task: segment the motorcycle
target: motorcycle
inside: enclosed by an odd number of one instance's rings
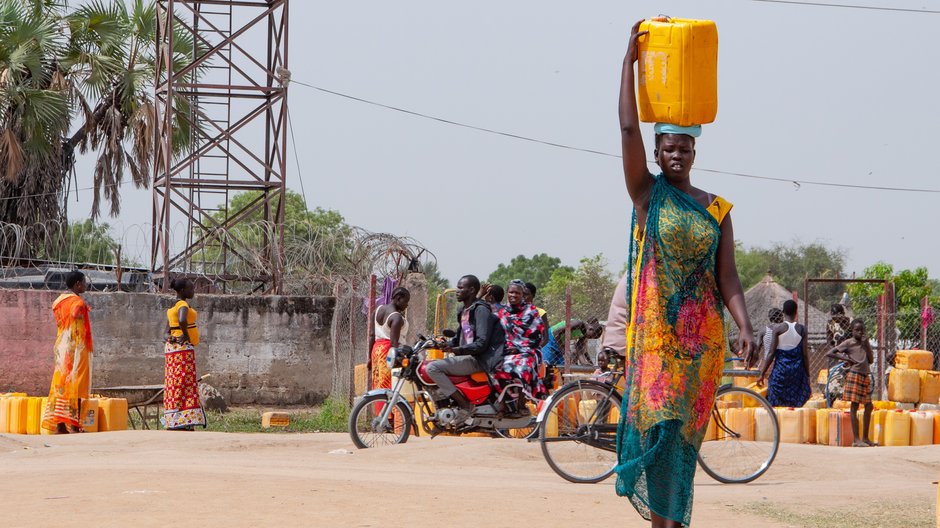
[[[507,438],[532,438],[537,434],[536,411],[540,403],[520,380],[508,377],[495,379],[482,370],[467,376],[449,376],[456,387],[474,406],[473,412],[464,421],[459,421],[458,405],[452,401],[437,409],[432,396],[437,384],[427,375],[426,369],[432,360],[427,359],[428,350],[442,349],[447,346],[443,338],[433,339],[420,335],[414,347],[405,345],[393,348],[388,353],[386,362],[389,369],[400,369],[397,381],[392,389],[374,389],[362,396],[353,407],[349,420],[349,430],[353,443],[360,449],[385,445],[405,443],[413,430],[416,435],[423,431],[432,437],[442,433],[461,434],[476,432],[490,433]],[[408,401],[406,395],[414,395],[414,413]],[[444,330],[444,337],[452,337],[457,334],[450,330]]]

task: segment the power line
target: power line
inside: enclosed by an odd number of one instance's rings
[[[619,158],[621,157],[618,155],[591,149],[581,148],[544,140],[537,139],[492,129],[467,124],[414,111],[365,99],[330,90],[292,79],[291,82],[305,86],[328,94],[396,111],[403,113],[452,125],[526,141],[566,149],[578,151],[604,156]]]
[[[915,9],[909,8],[898,8],[878,6],[868,6],[849,4],[836,4],[820,2],[814,2],[791,0],[750,0],[754,2],[785,4],[803,6],[828,7],[867,10],[914,13],[940,14],[940,10]]]
[[[290,134],[293,147],[296,169],[297,167],[298,179],[300,182],[301,194],[305,207],[309,207],[306,197],[305,192],[302,174],[301,173],[299,157],[292,122],[290,108],[288,108],[287,117],[289,127],[288,127]]]
[[[569,150],[577,151],[607,157],[622,159],[621,155],[597,150],[584,148],[553,142],[459,122],[358,97],[327,89],[292,79],[291,83],[296,83],[324,93],[422,118],[478,131]],[[836,183],[830,182],[771,177],[744,173],[704,168],[695,168],[696,171],[728,175],[746,178],[788,183],[799,185],[813,185],[845,188],[905,192],[940,193],[940,189],[931,189],[909,188]]]

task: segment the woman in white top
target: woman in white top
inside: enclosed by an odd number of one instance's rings
[[[378,307],[375,314],[375,341],[370,356],[367,368],[371,371],[372,389],[391,389],[392,374],[386,363],[386,357],[390,348],[398,346],[400,338],[408,333],[408,322],[404,316],[404,312],[407,308],[410,300],[410,293],[406,288],[398,287],[392,293],[391,302]]]
[[[806,346],[806,330],[804,326],[795,322],[797,313],[797,302],[788,299],[783,306],[785,322],[774,325],[772,342],[769,354],[765,354],[759,367],[760,377],[759,383],[763,384],[772,359],[774,364],[769,380],[767,400],[773,407],[802,407],[811,396],[811,390],[809,382],[809,364]]]

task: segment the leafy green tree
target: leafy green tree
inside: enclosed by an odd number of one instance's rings
[[[0,222],[23,225],[62,220],[65,214],[60,194],[75,162],[74,150],[97,152],[92,218],[98,217],[102,194],[114,217],[120,212],[120,186],[127,168],[136,187],[148,186],[156,122],[153,94],[157,17],[153,1],[92,0],[72,10],[64,0],[0,0]],[[174,152],[179,152],[191,141],[191,128],[179,116],[187,113],[188,102],[178,96],[172,126]],[[174,36],[173,68],[178,69],[192,57],[194,44],[192,34],[179,29]]]
[[[505,288],[510,280],[517,279],[533,283],[538,289],[536,300],[537,304],[541,302],[542,296],[541,290],[549,281],[556,270],[565,269],[573,272],[574,268],[567,266],[562,266],[559,258],[550,256],[544,253],[534,255],[530,258],[523,255],[519,255],[512,259],[509,264],[500,264],[489,276],[486,281],[492,284],[497,284]]]
[[[429,262],[421,267],[427,281],[428,293],[427,328],[434,329],[435,308],[437,297],[445,290],[450,288],[450,283],[441,273],[436,262]],[[448,312],[449,315],[454,313],[452,308],[456,306],[452,296],[449,297]],[[453,327],[454,323],[452,320],[443,322],[444,327]]]
[[[285,280],[295,285],[295,290],[305,288],[304,281],[316,282],[348,270],[355,264],[352,242],[353,231],[339,212],[318,207],[312,210],[308,209],[301,195],[293,191],[287,191],[285,195],[284,212],[284,230]],[[274,225],[262,221],[263,213],[260,208],[245,216],[245,220],[228,229],[222,237],[233,249],[232,253],[224,254],[218,243],[206,245],[193,259],[201,273],[220,273],[224,270],[230,273],[247,272],[257,268],[259,260],[265,258],[266,243],[275,233]],[[260,191],[249,191],[233,195],[226,206],[212,215],[212,221],[203,222],[210,226],[223,224],[227,216],[235,214],[248,208],[260,198]],[[271,207],[279,208],[279,198],[274,198]],[[197,228],[197,236],[204,234],[201,228]]]
[[[769,248],[746,248],[740,242],[736,242],[736,263],[742,284],[745,290],[757,284],[769,270],[777,282],[788,290],[802,292],[805,278],[839,278],[844,276],[845,252],[837,248],[830,248],[818,242],[806,244],[796,242],[788,244],[778,243]],[[810,301],[818,308],[827,312],[831,303],[838,301],[842,295],[844,286],[837,283],[831,284],[819,284],[814,287]]]
[[[555,270],[547,284],[539,293],[544,293],[541,304],[549,313],[553,323],[564,321],[566,288],[570,283],[572,292],[572,317],[585,320],[595,317],[599,319],[605,319],[618,278],[607,269],[607,262],[601,253],[592,257],[581,259],[579,266],[575,271],[564,267]]]
[[[918,345],[921,337],[920,315],[922,299],[927,296],[932,304],[936,304],[940,299],[935,293],[940,293],[934,290],[926,267],[919,267],[912,270],[902,270],[896,273],[892,265],[879,261],[864,270],[861,278],[887,280],[893,282],[895,291],[897,328],[902,347],[910,348]],[[877,310],[872,308],[877,306],[879,296],[885,292],[883,284],[853,283],[848,288],[850,305],[856,316],[864,320],[870,335],[876,324]]]
[[[115,260],[116,250],[119,244],[110,233],[110,226],[106,223],[95,223],[90,219],[71,223],[64,238],[49,255],[50,260],[65,262],[89,264],[113,264]]]

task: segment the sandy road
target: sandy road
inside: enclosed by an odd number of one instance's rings
[[[625,500],[614,496],[612,480],[598,485],[572,485],[560,479],[546,466],[538,446],[523,441],[476,438],[413,438],[403,446],[356,451],[345,434],[234,434],[201,432],[131,431],[67,436],[0,436],[0,527],[65,526],[102,527],[155,526],[309,526],[342,527],[449,526],[646,526]],[[940,475],[940,446],[864,449],[784,444],[772,469],[755,483],[743,486],[720,485],[699,471],[696,481],[693,527],[791,526],[823,526],[834,523],[813,518],[811,513],[836,514],[851,527],[851,515],[869,515],[865,512],[897,508],[897,515],[884,526],[932,526],[936,487],[932,484]]]

